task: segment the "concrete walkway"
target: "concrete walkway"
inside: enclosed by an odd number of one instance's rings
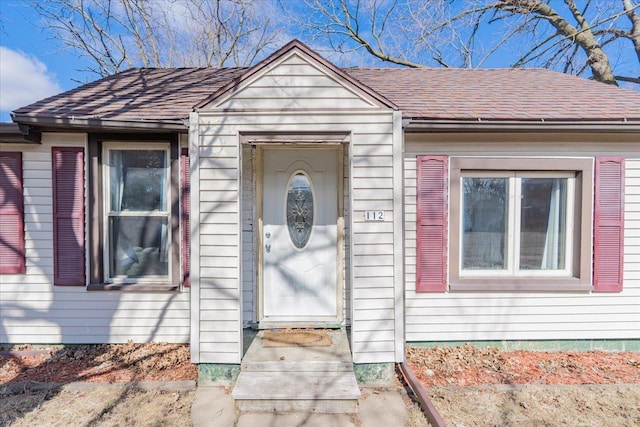
[[[359,401],[357,414],[326,414],[297,412],[293,413],[271,413],[249,412],[238,413],[229,390],[222,387],[197,387],[191,413],[194,427],[252,427],[256,426],[267,427],[297,427],[301,426],[320,427],[333,427],[352,426],[375,427],[402,426],[406,425],[408,417],[407,407],[402,395],[402,391],[398,389],[362,389],[362,396]]]

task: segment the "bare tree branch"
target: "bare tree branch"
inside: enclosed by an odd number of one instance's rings
[[[582,49],[587,56],[589,65],[596,80],[613,85],[617,85],[608,57],[601,48],[583,17],[574,5],[573,0],[565,0],[574,17],[583,28],[579,30],[558,14],[557,11],[548,5],[537,0],[501,0],[498,4],[499,8],[515,13],[526,14],[534,14],[548,21],[560,33],[565,37],[570,39]]]
[[[274,44],[279,32],[271,24],[262,0],[31,0],[34,7],[43,19],[47,27],[62,43],[64,47],[77,52],[91,61],[86,70],[105,76],[129,67],[138,66],[146,67],[248,65]]]
[[[626,15],[632,24],[632,28],[629,33],[629,38],[632,42],[639,62],[640,62],[640,16],[638,13],[639,7],[640,9],[640,4],[634,6],[630,0],[623,0],[624,11]]]
[[[633,77],[621,76],[615,75],[616,79],[620,81],[638,84],[640,84],[640,76],[638,77]]]

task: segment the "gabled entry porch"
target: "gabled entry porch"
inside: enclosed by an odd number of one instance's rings
[[[349,343],[345,329],[315,331],[320,334],[326,334],[324,339],[316,345],[313,341],[302,345],[291,344],[283,340],[264,338],[271,331],[259,331],[246,353],[241,365],[241,371],[232,394],[238,409],[242,411],[274,411],[278,412],[305,411],[327,413],[356,413],[360,392],[353,369],[353,363]]]
[[[229,85],[222,87],[199,105],[190,117],[190,160],[193,167],[190,203],[192,207],[191,313],[192,362],[202,364],[202,372],[212,369],[235,373],[243,359],[242,329],[247,328],[350,328],[350,353],[355,364],[389,364],[404,359],[402,285],[403,271],[402,220],[402,117],[392,104],[299,43],[292,43]]]

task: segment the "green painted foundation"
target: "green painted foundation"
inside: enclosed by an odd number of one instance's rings
[[[240,373],[240,365],[232,364],[198,364],[198,385],[203,386],[230,386],[234,385]]]
[[[81,346],[85,344],[63,344],[58,343],[44,344],[32,344],[24,343],[20,344],[10,343],[0,343],[0,351],[33,351],[55,349],[57,350],[70,349]],[[94,344],[86,344],[87,345],[96,345]]]
[[[370,363],[368,364],[354,364],[354,371],[358,385],[366,387],[386,387],[393,386],[395,382],[395,363]]]
[[[640,351],[640,340],[507,340],[503,341],[452,341],[430,342],[407,342],[407,347],[421,347],[425,348],[462,346],[468,343],[481,348],[492,347],[507,351],[523,350],[540,351],[593,351],[597,350],[602,351]]]

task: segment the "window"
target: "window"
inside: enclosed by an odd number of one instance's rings
[[[188,286],[188,265],[180,263],[183,255],[187,254],[188,234],[180,229],[187,224],[184,218],[189,203],[181,203],[180,197],[188,194],[188,172],[180,169],[188,164],[181,155],[186,157],[187,153],[181,154],[177,135],[156,134],[128,135],[126,139],[119,139],[118,135],[102,134],[90,134],[88,146],[88,219],[89,290],[109,290],[162,291],[179,289],[180,285]]]
[[[168,279],[170,274],[171,249],[170,242],[171,238],[169,230],[170,218],[169,204],[170,192],[168,159],[169,155],[168,147],[160,148],[134,149],[108,146],[104,156],[107,160],[104,169],[106,186],[104,234],[106,238],[104,255],[107,280],[111,282],[146,279]]]
[[[302,171],[296,171],[292,176],[287,187],[286,204],[286,210],[287,226],[291,241],[297,249],[303,249],[307,244],[310,238],[314,223],[314,195],[310,180],[307,174]]]
[[[449,258],[450,290],[575,291],[591,290],[592,199],[593,159],[553,158],[455,158],[451,158],[450,188],[451,206],[451,220]]]
[[[625,160],[619,157],[573,158],[474,158],[425,155],[417,157],[417,223],[416,292],[474,291],[568,291],[621,292],[623,288]]]
[[[500,276],[570,276],[572,272],[572,246],[575,173],[513,172],[493,171],[469,172],[461,171],[461,196],[460,277],[470,277],[487,275]]]
[[[25,257],[23,191],[22,183],[22,154],[18,152],[0,152],[0,274],[22,274],[26,273]]]

